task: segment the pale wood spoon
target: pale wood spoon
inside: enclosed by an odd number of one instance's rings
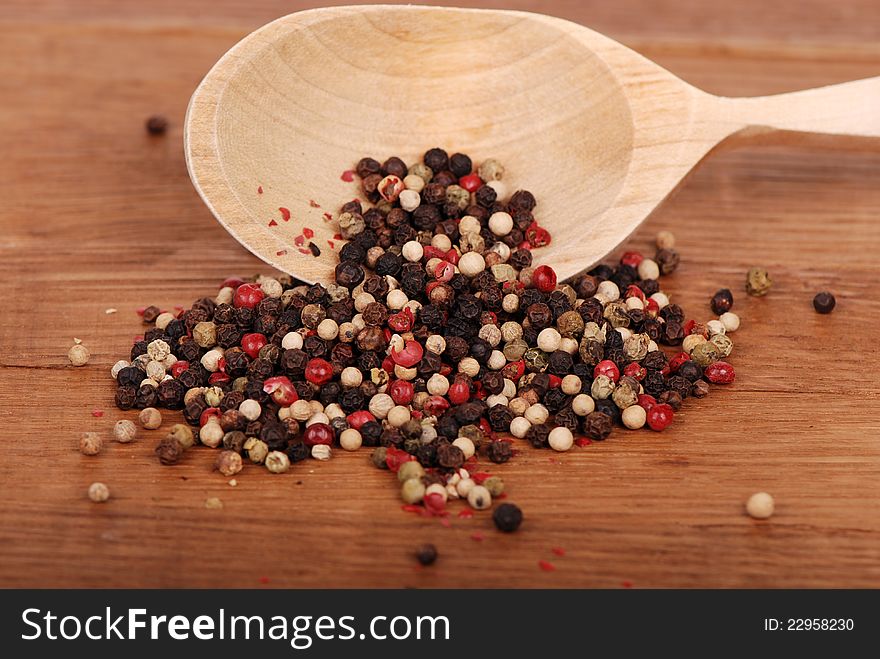
[[[880,77],[769,97],[723,98],[703,92],[610,38],[568,21],[526,12],[406,6],[356,6],[308,10],[280,18],[244,38],[219,60],[193,94],[186,119],[184,147],[193,184],[218,220],[247,248],[268,263],[308,282],[331,281],[339,247],[335,219],[339,204],[360,194],[358,184],[340,176],[366,154],[381,160],[395,154],[411,164],[434,145],[467,153],[477,162],[493,156],[506,166],[505,184],[534,191],[538,199],[537,218],[552,233],[552,245],[536,251],[536,261],[553,265],[561,280],[584,270],[621,243],[714,147],[731,135],[759,131],[790,131],[880,138]],[[322,250],[317,258],[306,248],[311,241]]]

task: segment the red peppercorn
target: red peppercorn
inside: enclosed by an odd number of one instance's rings
[[[644,259],[643,255],[641,253],[634,251],[628,251],[623,254],[620,260],[621,264],[637,268]]]
[[[208,383],[210,385],[218,385],[226,383],[231,381],[231,377],[224,372],[219,371],[213,373],[209,376]]]
[[[399,365],[405,368],[410,368],[419,363],[422,359],[424,351],[420,343],[414,339],[405,341],[403,349],[399,350],[391,349],[391,357],[395,364]]]
[[[172,377],[177,378],[185,371],[189,368],[189,362],[184,360],[178,360],[172,365],[171,369],[171,373]]]
[[[656,318],[659,312],[659,304],[653,298],[648,298],[645,302],[645,311],[647,317]]]
[[[320,423],[314,423],[305,429],[303,436],[303,441],[306,446],[325,445],[332,445],[335,435],[334,431],[328,424]]]
[[[458,265],[460,257],[460,253],[454,248],[452,248],[445,253],[443,258],[448,261],[454,265]]]
[[[435,515],[443,513],[445,510],[446,502],[441,494],[437,492],[433,492],[424,496],[423,501],[425,507],[427,511]]]
[[[557,281],[557,277],[555,271],[547,265],[537,266],[533,274],[533,285],[541,292],[549,293],[556,289]]]
[[[443,396],[435,395],[428,398],[423,405],[423,410],[433,416],[438,416],[450,408],[450,403]]]
[[[243,307],[250,308],[256,307],[265,296],[259,285],[252,283],[247,283],[239,286],[236,290],[233,299],[233,305],[237,308]]]
[[[446,252],[435,247],[431,245],[423,246],[423,257],[425,261],[429,260],[433,258],[444,259],[446,255]]]
[[[414,315],[408,306],[400,312],[389,317],[387,322],[390,328],[396,332],[401,333],[409,331],[412,327],[414,323]]]
[[[200,416],[199,421],[200,428],[202,427],[207,423],[210,418],[215,417],[219,418],[222,414],[221,410],[216,407],[209,407],[204,410]]]
[[[366,423],[376,420],[373,414],[366,410],[359,410],[347,415],[346,420],[351,428],[358,430]]]
[[[450,386],[447,394],[450,401],[455,405],[460,405],[466,403],[470,398],[470,390],[467,384],[463,382],[455,382]]]
[[[549,388],[552,389],[558,388],[561,384],[562,380],[563,379],[558,376],[550,374],[549,377]]]
[[[416,460],[416,457],[410,454],[406,451],[389,445],[386,450],[386,458],[385,462],[391,472],[396,473],[402,465],[408,462]]]
[[[624,375],[634,378],[640,381],[646,377],[647,373],[647,369],[636,362],[631,362],[625,367],[624,371]]]
[[[481,187],[483,183],[478,174],[472,173],[459,178],[459,185],[470,193],[476,192],[477,189]]]
[[[644,302],[646,298],[643,290],[636,285],[632,284],[626,288],[624,295],[624,299],[627,299],[631,297],[636,297]]]
[[[224,288],[227,287],[231,288],[236,289],[240,286],[245,283],[244,279],[238,276],[231,276],[226,279],[220,284],[220,288]]]
[[[603,360],[598,363],[594,369],[594,378],[600,375],[604,375],[608,377],[616,383],[620,377],[620,372],[616,364],[610,360]]]
[[[455,273],[455,266],[450,262],[445,260],[441,260],[434,269],[434,276],[437,281],[443,282],[447,282],[451,280]]]
[[[542,247],[550,244],[551,238],[550,233],[545,229],[537,224],[537,222],[533,222],[526,230],[525,235],[526,242],[530,244],[528,248],[535,247]]]
[[[386,373],[390,374],[394,372],[395,363],[391,357],[389,355],[383,359],[382,368]]]
[[[313,358],[306,364],[304,376],[307,381],[317,385],[321,385],[325,384],[331,380],[333,376],[333,368],[329,361],[319,358]]]
[[[521,359],[513,362],[510,362],[503,367],[502,372],[505,377],[515,382],[516,382],[521,378],[525,371],[525,361]]]
[[[244,335],[241,340],[241,347],[246,354],[253,359],[258,358],[260,350],[268,343],[266,336],[260,333],[250,333]]]
[[[687,353],[683,352],[679,352],[670,359],[668,363],[668,368],[671,373],[676,373],[684,362],[689,361],[690,357]]]
[[[704,374],[711,383],[720,384],[725,384],[732,383],[735,379],[735,374],[734,367],[728,363],[723,361],[719,361],[711,364],[704,369]]]
[[[412,384],[405,380],[394,380],[388,388],[388,393],[397,405],[408,405],[412,400],[414,396],[414,388]]]
[[[653,430],[658,431],[662,431],[672,423],[674,416],[673,408],[669,405],[665,404],[654,404],[647,412],[647,425]]]
[[[263,391],[270,394],[275,402],[282,406],[288,406],[296,402],[299,398],[295,388],[291,381],[285,376],[275,376],[264,380]]]
[[[657,404],[656,400],[653,396],[646,394],[639,394],[637,400],[637,404],[642,407],[647,411],[645,412],[649,411],[653,406]]]

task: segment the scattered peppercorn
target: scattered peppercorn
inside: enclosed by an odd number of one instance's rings
[[[426,544],[419,547],[416,551],[416,557],[419,563],[424,566],[428,566],[433,564],[437,560],[438,554],[436,547],[432,544]]]
[[[72,365],[78,367],[86,365],[90,358],[90,351],[85,346],[80,343],[77,343],[71,347],[68,352],[68,359]]]
[[[746,290],[749,295],[756,296],[763,296],[768,293],[772,285],[772,280],[767,270],[759,267],[753,267],[748,270],[746,281]]]
[[[98,454],[101,450],[103,445],[103,441],[98,433],[94,432],[84,432],[80,439],[80,451],[82,454],[91,456]]]
[[[773,515],[775,507],[775,503],[773,497],[769,494],[765,492],[759,492],[750,496],[746,504],[747,513],[754,519],[767,519]]]
[[[510,503],[502,503],[493,511],[493,521],[499,530],[506,533],[511,533],[518,530],[523,520],[523,514],[520,508],[514,504]]]
[[[153,115],[146,120],[145,125],[147,132],[151,135],[161,135],[165,133],[168,127],[168,121],[163,115]]]
[[[91,501],[97,503],[102,503],[107,501],[111,495],[109,489],[103,482],[93,482],[88,489],[88,495]]]
[[[835,308],[836,300],[833,294],[827,291],[823,291],[816,294],[813,300],[814,309],[821,314],[829,314]]]

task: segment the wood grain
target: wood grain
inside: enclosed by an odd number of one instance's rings
[[[246,467],[234,489],[209,468],[214,454],[200,449],[175,468],[161,468],[151,453],[161,430],[130,445],[111,444],[97,459],[80,456],[75,445],[82,430],[108,432],[120,414],[113,407],[109,368],[142,330],[134,308],[152,303],[171,308],[211,293],[226,274],[263,270],[212,218],[188,182],[180,143],[183,114],[191,91],[218,56],[256,25],[306,4],[261,0],[244,11],[242,3],[143,3],[85,0],[77,4],[6,2],[0,12],[0,186],[0,277],[4,293],[0,329],[0,422],[9,448],[0,464],[0,586],[259,586],[265,576],[271,586],[467,587],[552,586],[880,587],[880,360],[877,350],[880,152],[859,145],[746,147],[714,154],[626,245],[647,250],[654,232],[665,227],[677,233],[684,263],[666,287],[687,308],[708,315],[707,298],[721,285],[733,288],[744,327],[735,335],[738,382],[686,407],[677,424],[664,434],[614,432],[613,439],[560,456],[528,450],[498,470],[528,518],[520,534],[500,536],[484,514],[449,527],[400,512],[392,478],[365,465],[366,454],[339,455],[327,463],[302,465],[283,477]],[[721,95],[768,94],[878,74],[877,3],[737,3],[710,11],[705,3],[635,3],[554,3],[550,10],[617,37],[696,85]],[[753,263],[768,266],[776,281],[770,297],[753,300],[741,293],[744,272]],[[743,501],[757,489],[775,494],[778,513],[766,523],[744,517]],[[431,570],[417,570],[408,554],[424,541],[436,542],[442,558]],[[153,112],[169,115],[173,128],[163,140],[146,137],[142,120]],[[838,296],[838,310],[824,318],[809,307],[814,292],[828,288]],[[82,370],[65,366],[73,336],[83,339],[94,355]],[[94,479],[109,483],[114,498],[101,506],[89,503],[84,491]],[[223,499],[223,511],[203,508],[209,495]],[[554,561],[556,572],[540,571],[539,559]]]

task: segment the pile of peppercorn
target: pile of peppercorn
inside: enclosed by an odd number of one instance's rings
[[[464,498],[476,509],[488,508],[504,488],[499,478],[477,477],[476,461],[507,462],[518,438],[535,447],[567,451],[581,435],[594,441],[607,439],[615,425],[663,431],[686,398],[707,396],[710,383],[733,382],[734,368],[724,360],[734,348],[728,334],[740,326],[729,290],[719,291],[711,302],[718,319],[696,323],[660,289],[659,278],[675,270],[679,262],[672,234],[660,232],[654,259],[627,251],[616,266],[601,265],[571,282],[560,284],[550,266],[532,266],[532,249],[549,243],[551,237],[536,219],[536,198],[525,189],[508,194],[502,164],[488,159],[475,170],[469,156],[433,148],[411,167],[394,156],[383,163],[365,157],[356,166],[366,201],[346,202],[336,219],[346,243],[340,250],[334,283],[304,285],[287,276],[226,280],[215,298],[203,298],[176,315],[148,307],[143,320],[153,325],[132,348],[129,362],[119,361],[111,371],[117,381],[116,404],[121,409],[157,407],[181,410],[202,445],[223,448],[216,467],[227,476],[239,471],[244,457],[277,473],[306,458],[328,459],[336,445],[347,451],[374,446],[373,463],[398,473],[403,501],[440,514],[449,499]],[[179,461],[193,441],[178,426],[156,449],[164,465]]]

